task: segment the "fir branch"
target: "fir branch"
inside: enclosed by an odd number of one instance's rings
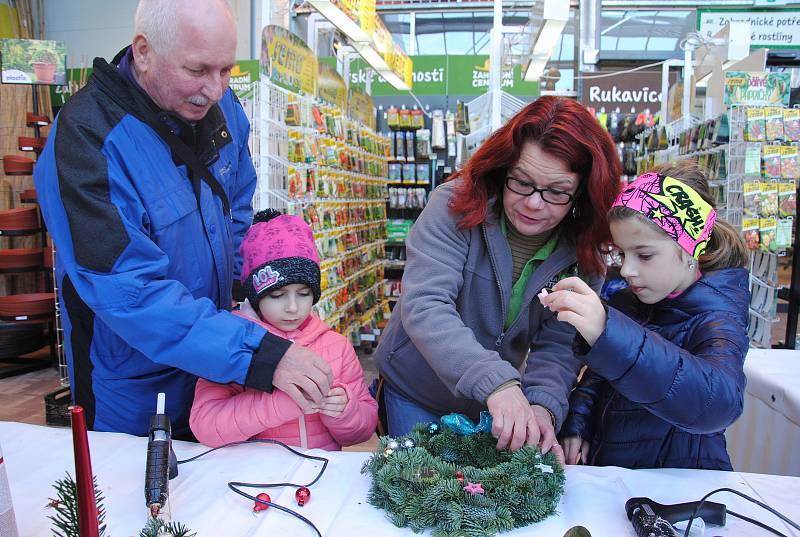
[[[57,480],[53,486],[56,491],[56,498],[51,498],[48,506],[55,509],[55,515],[48,516],[55,526],[52,530],[54,537],[80,537],[77,494],[77,484],[68,471],[63,479]],[[99,534],[102,537],[106,531],[105,518],[106,513],[103,503],[104,497],[97,484],[97,479],[94,475],[93,481],[98,518]]]
[[[150,518],[145,526],[139,533],[139,537],[163,537],[165,534],[172,537],[194,537],[197,535],[180,522],[174,522],[166,523],[160,519],[156,518]]]

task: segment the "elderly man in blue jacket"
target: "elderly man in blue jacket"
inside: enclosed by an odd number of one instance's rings
[[[256,324],[231,314],[232,290],[240,271],[239,245],[251,219],[256,176],[248,148],[249,124],[228,83],[235,56],[236,32],[234,19],[224,0],[141,0],[136,11],[134,41],[109,64],[100,58],[95,59],[92,79],[61,109],[35,171],[35,182],[43,214],[57,250],[56,271],[73,399],[85,408],[89,426],[94,430],[146,435],[158,392],[166,392],[167,409],[176,437],[189,436],[188,419],[197,376],[223,383],[234,382],[261,391],[283,390],[304,408],[311,409],[327,395],[331,378],[330,366],[316,354],[269,333]]]

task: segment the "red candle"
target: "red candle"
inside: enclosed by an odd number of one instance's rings
[[[99,537],[99,525],[88,440],[84,411],[82,407],[76,405],[71,407],[71,411],[75,465],[78,511],[78,518],[80,537]]]

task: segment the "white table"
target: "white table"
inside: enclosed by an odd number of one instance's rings
[[[743,415],[727,430],[728,451],[735,469],[739,471],[783,475],[800,476],[800,350],[778,350],[750,349],[745,362],[745,371],[747,378]]]
[[[526,536],[559,537],[572,525],[585,525],[595,537],[634,535],[624,511],[624,503],[630,496],[648,496],[664,504],[695,500],[714,488],[727,486],[757,497],[796,521],[800,520],[800,478],[721,472],[678,470],[656,470],[634,471],[611,467],[574,467],[567,468],[566,491],[558,507],[558,514],[538,524],[503,534],[512,537]],[[198,536],[272,536],[313,537],[312,530],[296,519],[273,509],[254,515],[251,503],[227,489],[227,481],[272,482],[304,482],[314,477],[321,463],[301,459],[273,445],[254,444],[223,449],[180,467],[179,476],[170,482],[172,517],[198,532]],[[74,469],[71,430],[0,421],[0,441],[5,457],[16,515],[22,537],[50,535],[49,511],[43,507],[54,494],[52,483]],[[370,480],[359,472],[369,453],[327,453],[330,462],[323,478],[311,488],[312,498],[304,508],[297,508],[293,488],[268,490],[274,502],[299,511],[314,522],[325,537],[414,535],[410,530],[393,527],[382,512],[365,502]],[[108,534],[113,537],[137,536],[145,521],[143,486],[146,439],[120,434],[90,432],[89,437],[93,469],[106,499]],[[712,498],[743,514],[756,518],[791,536],[800,537],[775,517],[732,495],[726,494]],[[764,531],[729,516],[727,526],[705,534],[743,537],[764,535]],[[204,451],[204,446],[176,441],[174,447],[179,460]],[[317,449],[312,453],[326,455]]]

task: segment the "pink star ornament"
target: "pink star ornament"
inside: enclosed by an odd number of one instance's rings
[[[474,495],[479,494],[483,494],[485,491],[480,483],[476,483],[468,482],[468,484],[464,487],[464,491],[470,494]]]

